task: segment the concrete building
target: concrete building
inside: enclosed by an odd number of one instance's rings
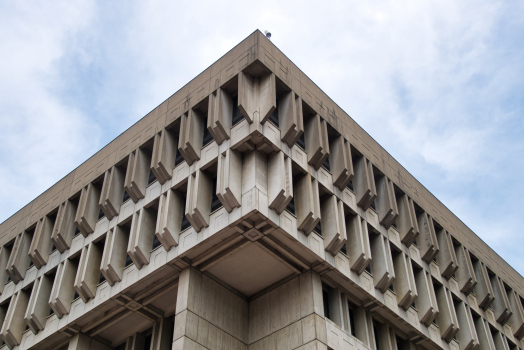
[[[211,349],[289,350],[293,349],[450,350],[515,350],[524,348],[523,278],[498,256],[384,150],[261,33],[256,31],[138,122],[40,196],[0,225],[0,335],[4,349],[119,349],[124,350]]]

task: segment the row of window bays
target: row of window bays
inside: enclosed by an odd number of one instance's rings
[[[340,251],[350,258],[351,269],[359,273],[372,273],[377,288],[384,292],[388,289],[395,289],[401,306],[410,307],[417,297],[413,291],[421,274],[408,256],[370,226],[359,215],[281,152],[265,153],[256,151],[243,153],[229,149],[212,165],[191,175],[184,185],[161,195],[152,205],[135,213],[130,220],[111,230],[103,240],[84,248],[80,256],[67,259],[70,271],[100,265],[89,274],[90,283],[69,290],[88,301],[99,281],[106,279],[111,283],[118,282],[124,267],[134,262],[138,267],[148,263],[149,252],[162,244],[167,250],[178,244],[178,234],[192,226],[198,231],[209,224],[209,215],[223,205],[229,212],[240,205],[242,169],[246,162],[265,162],[269,179],[280,187],[268,186],[269,206],[279,213],[286,210],[297,217],[297,228],[307,234],[314,232],[324,237],[326,250],[335,255]],[[492,308],[500,324],[510,321],[517,337],[523,335],[522,298],[474,256],[323,119],[310,107],[277,79],[275,83],[275,108],[269,108],[263,119],[281,130],[282,140],[291,147],[295,145],[306,152],[309,164],[316,170],[322,168],[331,173],[334,186],[353,194],[359,208],[374,211],[383,227],[397,231],[404,246],[417,245],[423,260],[430,264],[438,263],[442,277],[457,280],[461,291],[466,294],[474,293],[483,309]],[[62,252],[68,249],[74,236],[78,234],[88,235],[93,232],[96,222],[106,216],[109,220],[118,215],[121,205],[128,200],[138,201],[144,198],[147,186],[158,180],[163,184],[172,177],[173,169],[185,161],[190,164],[200,159],[200,150],[214,140],[221,143],[228,138],[230,129],[245,119],[246,110],[237,91],[231,88],[235,83],[217,90],[201,103],[188,111],[178,121],[164,129],[75,195],[3,247],[0,256],[0,286],[12,280],[17,283],[24,278],[25,271],[34,264],[38,268],[46,264],[49,255],[55,248]],[[81,263],[89,258],[101,259],[99,264]],[[118,263],[107,263],[107,259],[117,259]],[[195,196],[196,192],[209,194]]]
[[[325,281],[322,285],[322,289],[324,316],[326,318],[373,350],[412,350],[418,348],[413,342],[418,343],[421,339],[414,338],[407,340],[403,336],[397,335],[394,327],[378,313],[374,313],[372,308],[365,307],[354,297],[345,293],[334,284]],[[437,330],[439,338],[448,343],[455,343],[448,348],[471,350],[475,349],[488,350],[517,350],[521,348],[511,339],[494,327],[473,309],[463,301],[455,297],[443,286],[436,286],[436,297],[439,303],[440,311],[433,321],[429,321],[431,327]]]

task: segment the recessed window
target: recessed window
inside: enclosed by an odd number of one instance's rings
[[[211,213],[212,213],[217,210],[223,206],[219,199],[217,195],[217,188],[216,190],[217,184],[217,177],[216,177],[212,180],[213,182],[212,190],[211,209]]]
[[[329,158],[328,156],[322,165],[322,168],[323,166],[326,170],[330,171],[330,167]]]
[[[243,120],[245,118],[241,112],[238,106],[238,96],[234,96],[232,100],[233,100],[233,107],[232,126],[233,126],[237,124]]]
[[[155,181],[157,180],[153,172],[150,170],[149,176],[148,179],[148,185],[149,185]]]
[[[295,215],[295,203],[294,198],[293,196],[291,200],[286,207],[286,210],[294,215]]]
[[[105,217],[105,213],[100,209],[98,216],[98,220],[103,219],[101,218]]]
[[[299,139],[298,139],[296,143],[298,147],[302,148],[301,149],[305,151],[305,137],[303,132],[302,134]]]
[[[125,266],[126,267],[132,264],[133,264],[133,262],[129,255],[126,255],[126,259]]]
[[[352,191],[353,193],[354,191],[353,182],[351,179],[350,181],[346,187]]]
[[[314,231],[320,235],[321,236],[322,236],[321,221],[319,221],[316,226],[315,225]]]
[[[185,214],[186,202],[185,197],[183,200],[183,204],[184,203],[182,212],[183,214],[181,226],[181,231],[183,231],[191,227],[191,223],[190,222],[187,218]]]
[[[271,115],[268,120],[278,128],[279,126],[278,106],[278,100],[277,98],[276,106],[277,106]]]
[[[158,238],[156,234],[155,233],[152,247],[152,250],[154,250],[161,245],[161,243]]]
[[[203,140],[203,144],[202,147],[204,147],[213,141],[213,138],[207,127],[207,117],[205,117],[203,122],[204,128]]]

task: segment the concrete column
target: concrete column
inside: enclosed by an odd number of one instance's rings
[[[143,208],[134,213],[132,221],[130,235],[127,250],[128,255],[139,269],[144,265],[148,265],[153,244],[156,226],[157,215],[157,211],[150,207],[151,208]]]
[[[172,349],[211,349],[224,350],[247,349],[248,339],[248,302],[242,298],[193,268],[188,268],[180,273],[176,310],[173,344]]]
[[[185,214],[187,218],[191,223],[194,229],[199,232],[205,227],[209,227],[209,217],[211,209],[212,185],[212,180],[210,175],[206,172],[198,169],[195,173],[190,175],[188,181],[186,201]]]
[[[373,176],[372,164],[369,160],[362,156],[355,160],[354,163],[355,176],[353,180],[353,185],[356,195],[357,205],[361,207],[365,212],[377,197],[377,193]]]
[[[499,350],[495,346],[492,336],[490,328],[486,321],[481,317],[476,317],[474,320],[475,330],[476,330],[479,342],[478,350]]]
[[[0,333],[5,342],[11,349],[20,344],[22,335],[26,328],[26,324],[24,319],[24,315],[29,301],[29,291],[20,290],[12,296]]]
[[[329,156],[329,144],[327,132],[327,126],[326,121],[321,118],[317,113],[313,116],[308,118],[304,123],[305,129],[304,133],[305,139],[306,152],[308,156],[308,163],[318,170]]]
[[[393,183],[385,176],[380,176],[376,182],[377,194],[376,203],[376,207],[379,217],[380,224],[382,224],[387,230],[395,222],[399,214],[395,194]]]
[[[376,338],[376,342],[380,350],[397,350],[396,339],[393,329],[386,324],[376,322],[375,330],[376,330],[375,336]]]
[[[69,343],[68,350],[110,350],[110,347],[99,342],[91,338],[84,334],[80,333],[72,337]]]
[[[371,250],[372,257],[371,264],[371,269],[373,276],[375,287],[384,294],[395,279],[395,274],[391,255],[391,251],[388,238],[387,238],[381,234],[376,235],[372,234],[370,238]]]
[[[283,212],[293,197],[292,161],[290,157],[286,157],[282,151],[274,152],[268,155],[268,194],[269,208],[274,209],[279,214]]]
[[[508,298],[511,309],[513,312],[512,316],[508,318],[508,323],[511,325],[514,336],[518,339],[521,340],[524,335],[524,311],[521,298],[516,291],[510,290],[508,293]]]
[[[321,346],[327,344],[326,325],[323,315],[324,311],[322,297],[322,283],[319,275],[312,271],[308,271],[294,279],[249,302],[249,349],[302,349],[312,343]],[[339,297],[339,292],[335,290]]]
[[[128,163],[123,187],[135,204],[139,200],[145,197],[145,192],[148,182],[151,160],[151,156],[148,150],[138,148],[129,155]]]
[[[13,246],[9,259],[7,263],[7,272],[15,284],[24,279],[27,269],[30,263],[29,248],[31,244],[32,236],[29,232],[25,231],[18,235]]]
[[[218,88],[216,91],[209,95],[209,103],[208,112],[207,127],[213,138],[220,146],[224,140],[229,140],[233,114],[233,100],[229,93],[221,88]]]
[[[295,204],[298,230],[303,231],[306,235],[310,234],[321,219],[318,185],[318,181],[312,177],[310,173],[304,175],[300,175],[295,178],[294,186]]]
[[[48,303],[51,293],[53,282],[52,277],[45,275],[43,275],[36,279],[33,286],[25,316],[25,321],[34,334],[35,334],[44,329],[47,318],[50,313],[50,306]]]
[[[397,298],[398,305],[405,310],[409,309],[417,297],[418,295],[412,266],[410,257],[402,252],[398,252],[392,256],[396,279],[393,281],[393,285]]]
[[[349,141],[345,140],[341,135],[332,139],[329,145],[330,153],[330,168],[333,178],[333,184],[343,191],[352,179],[354,177],[354,173],[351,150]]]
[[[292,90],[281,95],[278,104],[278,109],[280,121],[279,121],[281,132],[281,140],[287,144],[291,149],[294,145],[304,132],[303,112],[302,105],[302,99],[296,95]]]
[[[478,260],[473,263],[474,272],[477,279],[477,283],[473,290],[478,302],[479,307],[484,310],[487,310],[491,305],[494,300],[494,293],[488,273],[484,264],[479,260]]]
[[[189,165],[192,165],[194,161],[199,160],[203,141],[203,135],[205,126],[204,123],[204,117],[197,110],[190,109],[188,112],[181,116],[181,120],[178,144],[178,150]]]
[[[75,221],[77,207],[74,203],[69,200],[67,200],[60,205],[58,211],[57,216],[51,237],[51,240],[57,249],[62,253],[66,250],[69,249],[76,230]]]
[[[435,320],[440,330],[442,339],[449,343],[455,336],[459,329],[458,322],[452,297],[450,291],[446,287],[442,286],[435,286],[435,292],[439,308],[439,312]]]
[[[85,303],[86,303],[96,295],[96,289],[100,279],[100,268],[103,250],[103,246],[98,243],[90,243],[89,245],[83,248],[74,284],[74,288]]]
[[[418,297],[415,301],[417,310],[418,310],[420,318],[420,322],[424,324],[427,327],[429,327],[439,312],[439,309],[436,298],[433,284],[431,280],[431,277],[427,271],[421,269],[415,271],[415,280],[417,288],[418,293]]]
[[[346,247],[350,263],[350,269],[360,275],[370,263],[371,259],[371,251],[366,221],[358,215],[351,215],[351,214],[345,217],[346,225],[347,239],[348,243]]]
[[[150,169],[161,184],[162,184],[171,179],[176,157],[177,147],[178,142],[175,136],[168,129],[164,129],[159,133],[155,134],[154,141],[153,150]]]
[[[49,304],[57,316],[61,318],[69,313],[71,304],[73,300],[75,293],[74,285],[76,273],[78,267],[76,262],[68,259],[66,259],[58,265],[58,266],[49,301]]]
[[[430,264],[439,252],[439,246],[437,240],[433,222],[432,218],[425,212],[421,212],[417,218],[419,230],[419,235],[417,239],[417,245],[420,251],[421,256],[423,260]]]
[[[494,312],[496,319],[500,324],[504,325],[508,319],[512,314],[511,306],[507,297],[506,291],[504,287],[503,283],[499,277],[493,274],[490,279],[491,283],[494,293],[494,300],[492,304],[492,308]]]
[[[181,232],[181,225],[184,213],[184,199],[181,193],[176,190],[169,189],[168,191],[160,196],[157,222],[155,234],[167,252],[173,247],[178,245],[180,230]]]
[[[173,319],[159,318],[161,319],[157,320],[153,326],[151,344],[150,349],[144,349],[147,350],[171,350],[172,346],[174,326]]]
[[[29,255],[35,266],[39,269],[47,263],[49,255],[51,251],[52,245],[51,236],[53,228],[55,223],[52,219],[47,216],[45,216],[38,221],[29,250]]]
[[[399,232],[401,241],[408,247],[415,241],[419,234],[419,232],[417,220],[412,199],[405,194],[401,194],[397,196],[397,201],[399,212],[399,216],[397,220],[397,228]]]
[[[110,169],[105,172],[99,205],[109,221],[110,220],[119,214],[119,210],[123,200],[124,191],[125,171],[120,167],[115,165]]]
[[[439,252],[437,255],[437,259],[440,269],[441,274],[447,281],[454,275],[458,268],[458,262],[452,240],[450,235],[444,228],[440,228],[436,233],[438,243],[439,247]]]
[[[461,301],[457,301],[455,304],[455,308],[460,329],[457,333],[456,337],[459,343],[460,350],[472,350],[476,348],[479,343],[479,339],[477,335],[473,319],[469,307],[465,303]]]
[[[117,282],[121,281],[123,272],[125,266],[127,255],[127,250],[129,235],[125,230],[125,229],[119,226],[116,226],[107,232],[100,268],[100,270],[110,285],[112,286]]]
[[[336,256],[342,247],[347,241],[347,232],[345,224],[345,220],[344,205],[342,201],[338,200],[335,195],[325,195],[320,203],[322,222],[322,233],[324,241],[325,250],[329,251],[334,256]]]
[[[229,148],[225,153],[219,154],[218,159],[217,182],[217,196],[226,210],[230,213],[235,208],[240,207],[241,203],[242,187],[242,154]]]
[[[460,289],[466,295],[470,294],[477,283],[477,279],[474,272],[469,251],[465,247],[461,245],[457,245],[455,249],[455,253],[458,261],[458,268],[455,275],[457,277]]]
[[[493,339],[495,347],[495,349],[500,350],[511,350],[507,341],[506,337],[500,332],[495,332],[497,333],[493,334]]]

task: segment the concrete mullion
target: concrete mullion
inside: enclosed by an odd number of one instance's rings
[[[219,88],[214,93],[209,94],[209,101],[208,114],[207,127],[213,138],[219,145],[230,138],[230,132],[233,114],[233,101],[229,93],[221,88]]]
[[[49,217],[45,216],[38,221],[37,225],[29,250],[29,255],[35,266],[39,269],[47,263],[48,258],[51,251],[52,245],[51,237],[53,229],[54,224]]]
[[[494,292],[485,266],[479,259],[474,265],[474,272],[477,278],[477,285],[472,289],[478,301],[478,304],[481,309],[486,310],[489,308],[494,300]]]
[[[385,293],[395,278],[395,274],[392,268],[390,248],[387,238],[380,234],[376,235],[373,234],[370,239],[372,259],[371,260],[371,269],[373,276],[375,287],[383,293]]]
[[[25,315],[25,321],[32,331],[35,334],[44,329],[47,318],[50,312],[50,306],[48,303],[52,288],[53,283],[52,278],[46,275],[43,275],[36,280],[35,280]]]
[[[294,183],[295,204],[298,230],[302,231],[308,236],[320,220],[321,216],[318,192],[318,181],[312,177],[308,172],[307,174],[297,177]]]
[[[396,277],[393,283],[394,288],[397,298],[398,305],[405,310],[409,309],[417,296],[417,290],[414,281],[414,277],[410,258],[402,252],[400,252],[393,256],[393,263]]]
[[[494,300],[492,306],[497,322],[503,325],[508,319],[512,314],[511,307],[507,298],[505,289],[502,282],[498,276],[494,275],[491,279],[491,283],[493,288],[494,294]]]
[[[99,204],[100,196],[100,191],[97,186],[90,182],[86,187],[82,189],[81,195],[77,212],[76,211],[75,223],[76,225],[84,236],[85,237],[90,234],[94,232],[95,225],[98,219],[98,215],[100,210]]]
[[[259,87],[257,97],[258,106],[259,110],[260,122],[262,124],[266,122],[277,107],[276,102],[276,78],[274,73],[269,73],[258,78],[259,83],[258,84]]]
[[[86,247],[84,247],[80,260],[79,269],[78,269],[74,287],[77,292],[84,302],[87,302],[95,296],[100,277],[100,268],[102,257],[102,248],[96,243],[91,243]]]
[[[337,249],[340,245],[341,239],[345,232],[345,224],[341,227],[340,212],[337,201],[337,197],[334,195],[326,195],[320,204],[322,220],[322,232],[325,250],[329,251],[334,256],[338,253]]]
[[[446,230],[442,228],[437,233],[437,238],[439,246],[439,253],[437,254],[437,258],[439,265],[441,268],[441,274],[447,281],[454,275],[458,268],[458,262],[450,235]]]
[[[127,255],[128,235],[121,226],[116,226],[107,232],[106,241],[104,248],[100,270],[110,285],[112,286],[117,282],[121,281]]]
[[[420,317],[420,322],[424,324],[427,327],[429,327],[439,312],[439,308],[437,303],[434,289],[433,284],[429,275],[425,270],[421,269],[415,272],[415,280],[417,288],[418,293],[418,297],[415,301],[417,310],[418,310]]]
[[[437,300],[439,307],[439,312],[435,320],[440,330],[441,335],[442,339],[449,343],[455,336],[459,329],[458,326],[453,301],[449,292],[444,286],[437,286],[435,292]]]
[[[378,180],[376,184],[377,191],[376,206],[379,217],[380,224],[382,224],[387,230],[394,223],[398,216],[398,209],[392,182],[385,176],[381,176]]]
[[[474,272],[469,251],[462,245],[458,245],[455,250],[456,255],[458,262],[458,268],[455,274],[458,280],[460,291],[467,295],[470,294],[477,283],[477,279]]]
[[[176,157],[177,147],[177,139],[169,130],[163,129],[160,134],[156,134],[154,140],[153,152],[151,162],[151,170],[160,183],[162,184],[171,179]]]
[[[330,144],[330,169],[333,176],[333,184],[343,191],[348,184],[352,179],[354,175],[351,152],[350,143],[344,139],[344,137],[340,135],[333,140]]]
[[[242,187],[242,154],[229,148],[224,154],[219,154],[218,159],[217,186],[217,195],[222,204],[229,213],[235,208],[240,207],[241,203]]]
[[[24,279],[28,266],[29,268],[30,262],[29,250],[31,243],[31,234],[24,230],[22,233],[18,235],[13,246],[13,248],[7,264],[7,272],[13,281],[16,283]]]
[[[476,348],[479,343],[479,339],[477,335],[472,315],[470,310],[468,306],[462,301],[457,301],[455,305],[457,317],[459,324],[459,330],[456,336],[461,350],[472,350]]]
[[[509,317],[508,322],[511,326],[514,335],[517,339],[521,340],[524,335],[524,311],[520,296],[519,296],[515,290],[510,290],[508,294],[508,299],[513,313],[511,317]]]
[[[209,174],[201,170],[197,170],[194,175],[190,175],[188,183],[187,191],[185,215],[191,223],[194,229],[199,232],[205,227],[209,227],[209,217],[211,209],[212,181]]]
[[[74,286],[76,273],[78,268],[77,263],[66,258],[58,267],[49,302],[50,306],[58,317],[61,318],[69,313],[75,292]]]
[[[155,234],[167,252],[173,247],[178,245],[180,231],[181,229],[181,225],[184,213],[183,211],[184,203],[181,194],[175,190],[168,189],[168,191],[160,196],[158,215]]]
[[[149,264],[149,260],[154,239],[156,224],[156,216],[151,209],[143,208],[133,215],[130,238],[127,249],[128,254],[135,264],[140,269],[144,265]]]
[[[122,169],[118,166],[114,166],[107,171],[104,176],[103,185],[101,193],[99,205],[109,220],[118,215],[123,200],[125,175]]]
[[[410,198],[405,194],[403,194],[397,197],[397,203],[399,211],[399,216],[397,222],[397,226],[400,236],[401,241],[407,246],[409,247],[418,236],[419,232],[418,228],[418,224],[416,220],[416,215]]]
[[[57,249],[62,253],[66,250],[69,249],[76,230],[75,221],[76,211],[76,207],[70,200],[66,200],[65,202],[60,205],[55,222],[51,237],[51,240]]]
[[[325,124],[323,127],[322,118],[317,114],[313,115],[315,116],[308,118],[304,126],[305,128],[304,132],[306,151],[308,158],[308,163],[314,167],[316,171],[321,167],[329,155],[329,144],[326,149],[327,139],[327,130]]]
[[[474,321],[475,327],[477,334],[479,342],[478,350],[496,350],[494,342],[489,326],[485,320],[481,317],[477,317]],[[502,350],[504,349],[499,349]]]
[[[5,245],[0,247],[0,294],[2,293],[6,283],[7,283],[9,276],[7,269],[9,258],[12,251],[12,250],[8,249]]]
[[[21,290],[12,296],[0,333],[5,342],[11,349],[20,344],[22,337],[22,335],[26,328],[26,325],[24,317],[29,301],[29,292]]]
[[[299,105],[296,100],[297,98],[293,90],[281,95],[278,102],[279,122],[280,129],[282,130],[281,135],[281,140],[287,144],[291,149],[303,132],[303,126],[300,125],[299,118],[303,118],[301,107],[301,100]]]
[[[425,212],[418,215],[417,222],[418,220],[419,234],[417,240],[418,244],[416,245],[419,247],[421,256],[423,260],[429,264],[435,258],[439,251],[439,247],[436,236],[433,221],[431,217]]]
[[[373,177],[372,166],[370,162],[366,158],[362,156],[354,163],[355,176],[354,178],[353,185],[356,195],[357,205],[361,207],[365,211],[373,202],[377,196],[375,184]]]
[[[273,153],[268,156],[268,192],[269,208],[274,209],[279,214],[284,210],[291,200],[293,196],[293,190],[291,162],[291,158],[285,158],[283,151],[279,151]]]
[[[346,218],[346,230],[348,243],[347,248],[347,252],[350,263],[350,269],[360,275],[370,263],[372,257],[371,253],[368,230],[367,229],[367,222],[358,215],[348,215]]]

